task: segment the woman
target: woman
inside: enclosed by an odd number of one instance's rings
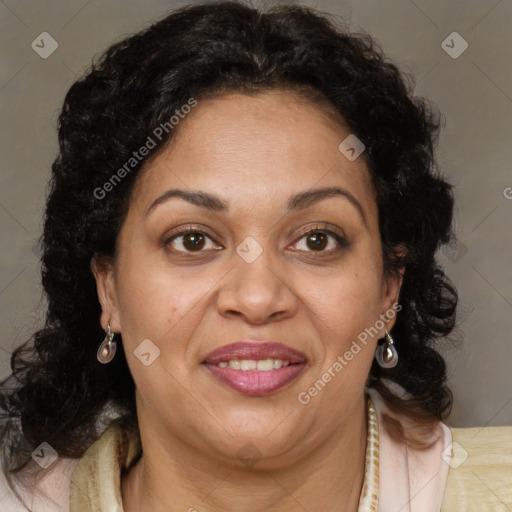
[[[43,284],[49,300],[46,326],[12,356],[13,375],[2,384],[1,403],[8,421],[3,433],[5,475],[13,490],[1,503],[10,510],[34,510],[107,511],[414,510],[479,510],[510,503],[511,456],[500,455],[512,436],[511,428],[451,429],[444,424],[452,405],[444,361],[432,344],[453,331],[458,293],[435,260],[436,249],[450,241],[453,204],[451,188],[436,167],[433,150],[439,123],[427,101],[413,97],[401,74],[367,35],[349,34],[318,13],[303,7],[277,7],[264,14],[240,3],[224,2],[184,7],[145,30],[111,47],[84,77],[70,88],[59,120],[60,153],[54,163],[43,237]],[[488,471],[475,464],[484,444]],[[475,485],[475,473],[499,491]]]

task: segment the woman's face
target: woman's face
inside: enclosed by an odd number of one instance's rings
[[[250,442],[265,457],[288,462],[312,450],[347,423],[361,402],[378,339],[386,333],[379,320],[397,301],[401,280],[394,278],[384,279],[376,199],[368,170],[362,156],[351,161],[337,148],[350,133],[331,122],[317,106],[288,91],[272,91],[253,95],[231,94],[199,102],[180,123],[178,139],[146,166],[135,185],[130,208],[118,238],[118,254],[111,268],[103,269],[93,264],[102,308],[102,324],[106,331],[108,320],[114,332],[121,333],[128,363],[136,384],[139,421],[154,432],[219,458],[236,460],[240,450]],[[214,349],[243,340],[279,342],[303,354],[305,361],[296,368],[268,369],[263,362],[261,374],[234,368],[212,368],[203,363]],[[168,192],[173,189],[212,197],[193,203]],[[358,336],[377,323],[379,333],[362,344]],[[314,192],[331,187],[343,191],[322,196]],[[308,391],[325,373],[323,386],[317,384],[317,393]],[[178,234],[179,229],[191,229],[193,234]],[[352,347],[352,358],[344,357]],[[385,323],[390,331],[394,320]]]

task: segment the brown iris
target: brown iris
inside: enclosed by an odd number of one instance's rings
[[[324,233],[318,232],[317,233],[313,233],[308,235],[307,240],[308,247],[312,249],[316,249],[323,250],[325,247],[327,243],[327,237]]]
[[[183,241],[183,245],[186,249],[191,251],[200,250],[203,248],[205,242],[204,235],[200,233],[189,233],[184,236]]]

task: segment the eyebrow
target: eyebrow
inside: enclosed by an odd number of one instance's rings
[[[287,211],[293,211],[303,209],[317,203],[322,200],[333,197],[341,197],[347,199],[359,212],[364,222],[365,226],[368,226],[365,213],[359,201],[348,191],[339,187],[326,187],[324,188],[314,189],[301,192],[290,197],[287,204]],[[229,211],[229,204],[217,197],[208,193],[200,191],[190,191],[179,189],[170,189],[153,201],[146,211],[146,216],[159,205],[168,201],[173,198],[180,198],[190,203],[195,206],[214,212],[225,212]]]

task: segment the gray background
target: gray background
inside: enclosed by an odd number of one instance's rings
[[[460,296],[459,336],[465,340],[459,348],[444,351],[450,370],[450,383],[456,400],[447,423],[452,426],[512,425],[512,396],[510,319],[512,315],[511,225],[512,215],[512,174],[511,169],[512,79],[511,56],[512,0],[455,0],[325,1],[301,3],[344,17],[355,30],[363,29],[373,35],[382,45],[387,54],[404,70],[416,75],[416,94],[430,99],[438,104],[446,119],[438,147],[439,162],[449,181],[455,184],[458,245],[440,252],[439,260],[458,288]],[[0,282],[0,377],[8,375],[10,351],[29,337],[42,323],[45,304],[41,292],[37,243],[42,227],[42,214],[50,168],[57,151],[56,122],[66,91],[89,64],[92,58],[112,43],[162,17],[166,11],[189,2],[154,0],[114,0],[107,2],[81,0],[53,1],[1,0],[0,5],[0,86],[1,130],[0,227],[2,235]],[[457,59],[449,56],[440,44],[453,32],[458,32],[470,46]],[[58,49],[44,60],[30,45],[43,32],[48,32],[58,43]],[[448,44],[458,51],[460,42],[448,40]]]

